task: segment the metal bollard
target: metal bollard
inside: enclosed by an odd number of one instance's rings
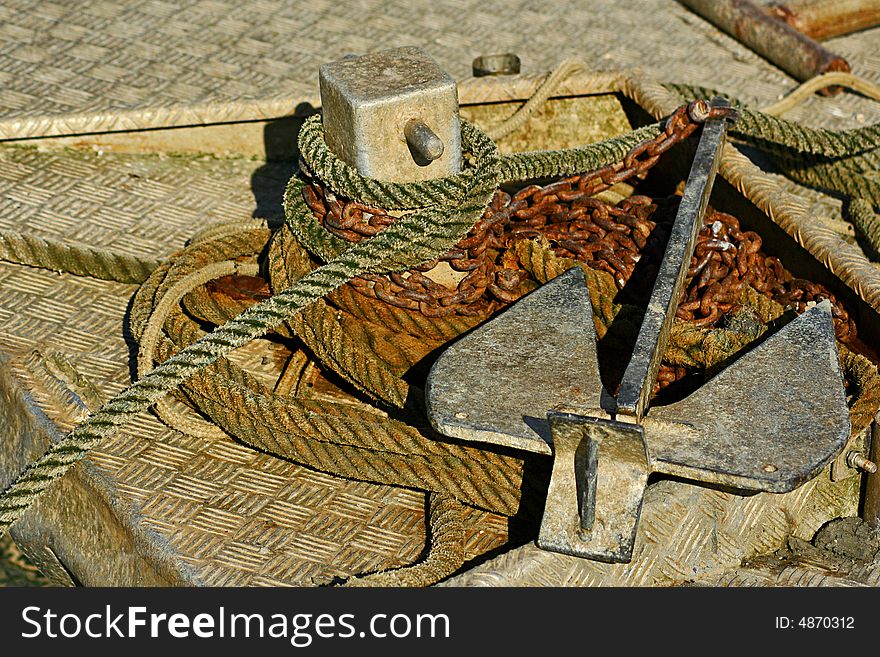
[[[435,61],[418,48],[406,47],[347,58],[320,66],[319,72],[325,141],[334,154],[365,176],[387,181],[408,182],[442,177],[457,173],[461,167],[460,126],[456,83]]]

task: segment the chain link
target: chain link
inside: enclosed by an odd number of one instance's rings
[[[595,196],[619,183],[643,181],[662,154],[691,135],[707,116],[707,106],[691,103],[671,115],[659,137],[637,144],[622,161],[585,174],[567,177],[546,185],[529,185],[511,194],[498,189],[488,209],[463,240],[437,260],[405,272],[387,275],[369,274],[354,279],[348,284],[361,294],[432,317],[453,315],[486,316],[513,302],[536,286],[509,248],[516,240],[546,238],[557,256],[573,258],[611,274],[619,291],[618,302],[645,305],[664,252],[680,197],[653,198],[635,194],[614,205]],[[721,326],[724,316],[737,311],[743,286],[748,285],[784,306],[803,312],[810,303],[830,299],[837,338],[846,343],[856,338],[856,327],[843,305],[825,286],[791,276],[778,258],[764,254],[759,234],[742,229],[736,217],[709,208],[699,232],[677,317],[702,327]],[[313,181],[305,190],[306,202],[325,227],[339,237],[353,243],[372,236],[397,219],[386,211],[336,197]],[[658,377],[658,390],[688,375],[685,368],[664,366]]]
[[[387,275],[367,275],[356,278],[350,283],[359,292],[399,307],[419,311],[430,318],[453,315],[484,316],[516,300],[531,289],[527,275],[516,262],[498,256],[513,240],[537,236],[545,225],[565,222],[566,211],[578,203],[593,204],[592,196],[617,184],[634,178],[642,181],[664,152],[692,134],[700,124],[690,117],[700,105],[696,102],[680,108],[667,120],[664,131],[656,138],[639,143],[619,162],[585,174],[565,178],[546,186],[529,185],[512,196],[499,189],[487,210],[465,238],[439,259],[403,273]],[[343,239],[355,243],[372,236],[396,219],[384,210],[336,197],[313,181],[305,190],[305,202],[328,230]],[[448,265],[443,282],[437,280],[437,265],[442,262]],[[613,258],[606,252],[605,259]]]

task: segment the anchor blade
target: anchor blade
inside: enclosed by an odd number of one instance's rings
[[[596,352],[596,336],[590,300],[583,271],[576,266],[527,295],[498,316],[460,339],[443,352],[433,366],[426,387],[428,417],[436,429],[446,435],[467,440],[493,443],[545,454],[551,454],[551,438],[546,414],[551,410],[595,413],[600,407],[601,383]]]
[[[850,421],[829,303],[827,299],[795,319],[680,402],[652,409],[643,423],[653,470],[677,476],[752,490],[786,493],[812,478],[843,449],[850,435]]]

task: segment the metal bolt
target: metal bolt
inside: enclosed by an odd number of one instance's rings
[[[847,453],[846,462],[850,467],[862,470],[870,474],[873,474],[877,472],[878,468],[877,464],[870,460],[863,454],[860,452],[854,450]]]
[[[427,164],[441,157],[444,151],[444,145],[441,139],[422,121],[418,119],[412,119],[404,126],[404,134],[407,142],[413,152],[415,161],[420,164]]]

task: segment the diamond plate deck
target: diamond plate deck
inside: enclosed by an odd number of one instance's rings
[[[308,0],[259,0],[242,4],[231,0],[86,0],[77,3],[6,0],[0,9],[0,139],[9,139],[265,119],[292,114],[301,101],[317,102],[317,66],[349,54],[412,44],[422,47],[458,80],[469,75],[471,59],[485,53],[513,51],[521,54],[524,72],[543,72],[566,56],[579,56],[597,70],[639,67],[660,79],[714,86],[749,100],[768,102],[795,85],[791,78],[673,0],[656,0],[647,12],[641,2],[605,0],[540,3],[529,0],[448,0],[418,4],[403,0]],[[851,126],[851,117],[870,123],[880,117],[877,107],[853,94],[831,99],[813,98],[789,116],[809,121],[819,114],[835,127]],[[850,59],[855,73],[880,83],[879,29],[830,40],[827,47]],[[620,38],[637,26],[638,38]]]
[[[403,565],[416,559],[424,548],[424,499],[421,493],[338,479],[253,450],[232,441],[205,441],[171,431],[149,414],[144,414],[92,453],[77,475],[93,483],[97,496],[110,505],[122,528],[116,539],[122,552],[131,537],[142,537],[140,555],[158,571],[153,581],[142,572],[108,569],[103,581],[95,571],[76,562],[98,556],[98,545],[67,546],[64,536],[52,536],[53,548],[72,571],[93,573],[96,579],[86,584],[136,584],[141,582],[213,585],[305,585],[329,581],[333,577]],[[282,165],[268,167],[248,161],[38,151],[32,148],[0,149],[0,227],[92,243],[131,253],[161,255],[179,248],[199,224],[273,213],[289,171]],[[43,411],[63,430],[72,426],[71,410],[46,393],[23,364],[31,350],[64,353],[107,397],[129,384],[129,348],[124,338],[124,316],[135,287],[0,263],[0,352],[14,359],[12,368]],[[507,519],[474,510],[468,516],[468,555],[483,554],[506,539]],[[55,490],[40,505],[63,507]],[[40,512],[35,509],[24,518],[33,520]]]

